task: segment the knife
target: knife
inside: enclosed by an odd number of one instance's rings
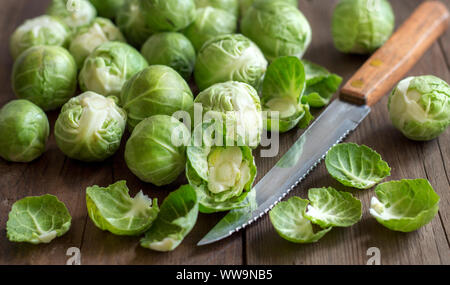
[[[421,4],[405,22],[379,50],[375,52],[344,86],[340,92],[340,98],[333,101],[326,109],[300,137],[297,141],[271,170],[257,183],[247,198],[248,207],[231,211],[196,245],[206,245],[223,239],[244,228],[259,219],[269,211],[303,180],[325,157],[330,148],[341,141],[360,124],[370,112],[372,106],[378,102],[409,71],[428,49],[447,29],[449,22],[449,13],[445,5],[438,1],[428,1]]]

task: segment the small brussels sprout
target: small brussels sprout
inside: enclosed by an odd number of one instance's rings
[[[266,58],[272,61],[276,58],[282,56],[294,56],[301,58],[311,43],[312,33],[308,20],[304,16],[296,7],[284,1],[262,0],[256,0],[247,12],[242,20],[241,25],[242,33],[253,41],[260,47]]]
[[[77,69],[75,61],[71,54],[64,48],[56,46],[35,46],[21,54],[14,64],[12,77],[13,89],[18,98],[30,100],[45,111],[52,110],[58,108],[68,101],[74,94],[76,90],[77,80]]]
[[[243,17],[247,11],[252,5],[255,0],[239,0],[240,8],[240,15]],[[278,1],[283,1],[294,6],[298,8],[298,0],[275,0]]]
[[[99,16],[108,18],[112,19],[117,15],[118,11],[120,11],[127,0],[90,0],[90,2],[94,5],[98,12]]]
[[[183,34],[174,32],[168,32],[162,33],[155,34],[148,39],[142,47],[141,53],[147,60],[150,65],[165,65],[171,67],[179,73],[185,80],[189,79],[194,68],[196,55],[192,43]]]
[[[126,113],[116,105],[114,98],[107,98],[93,92],[86,92],[74,98],[73,98],[63,106],[61,111],[55,124],[55,136],[56,142],[61,151],[69,157],[77,160],[89,162],[94,161],[102,161],[114,154],[120,146],[121,139],[125,129],[126,121]]]
[[[200,50],[204,43],[213,38],[220,35],[231,34],[235,33],[237,29],[237,18],[233,15],[223,10],[215,8],[209,7],[197,9],[196,15],[196,20],[183,31],[183,32],[189,39],[193,44],[196,50]]]
[[[13,100],[0,109],[0,157],[8,161],[17,162],[29,162],[40,156],[45,150],[46,143],[49,135],[49,123],[46,114],[37,106],[31,102],[26,100]]]
[[[55,17],[45,15],[32,19],[26,21],[16,29],[11,38],[10,43],[10,50],[13,57],[15,59],[24,51],[31,47],[40,45],[59,46],[65,47],[69,44],[70,28],[60,20]]]
[[[74,36],[71,42],[69,49],[70,52],[74,57],[76,61],[78,68],[81,69],[83,65],[84,61],[95,49],[102,44],[109,41],[118,41],[125,42],[125,39],[120,31],[109,19],[103,18],[96,18],[92,24],[88,26],[81,28]]]
[[[79,0],[75,1],[71,0],[53,0],[47,10],[47,14],[53,16],[60,18],[63,22],[71,28],[75,29],[82,26],[90,24],[95,18],[97,14],[95,7],[87,0]]]
[[[188,144],[190,137],[189,131],[184,124],[172,117],[165,115],[157,115],[146,119],[139,123],[134,130],[126,145],[125,152],[125,160],[128,167],[140,180],[159,186],[167,185],[175,181],[180,174],[184,171],[186,160],[186,145]]]
[[[335,46],[340,51],[346,53],[351,53],[364,54],[371,53],[384,44],[393,32],[395,24],[395,17],[389,1],[385,0],[343,0],[339,2],[334,11],[332,21],[332,33]]]
[[[135,49],[127,44],[120,42],[106,42],[98,47],[96,50],[87,57],[80,72],[79,77],[80,88],[84,91],[93,91],[105,96],[114,95],[119,95],[124,83],[135,74],[149,65],[144,57]]]
[[[247,83],[258,89],[268,64],[261,51],[253,42],[244,36],[239,34],[223,35],[214,38],[205,43],[199,52],[194,70],[195,81],[201,91],[216,83],[231,81],[237,81]]]
[[[140,48],[153,32],[147,25],[144,13],[140,8],[140,4],[141,0],[128,0],[122,8],[118,12],[116,18],[116,23],[119,28],[125,36],[129,44],[130,44],[137,48]]]
[[[234,15],[237,19],[239,12],[239,1],[241,0],[195,0],[196,8],[200,8],[211,7],[223,10]]]
[[[154,115],[166,115],[171,116],[176,112],[182,110],[191,113],[193,108],[193,95],[186,81],[174,70],[169,67],[161,65],[154,65],[145,69],[138,73],[125,83],[121,93],[121,104],[128,114],[128,129],[133,130],[139,122]]]
[[[421,141],[426,141],[434,139],[444,132],[450,125],[450,87],[448,83],[434,76],[429,75],[427,76],[409,77],[401,81],[392,92],[389,99],[388,107],[391,120],[394,126],[402,132],[407,137],[412,140]]]
[[[150,29],[157,31],[178,31],[185,28],[195,20],[195,12],[196,8],[194,0],[142,0],[141,5],[141,9],[145,11],[146,22]]]
[[[222,123],[226,123],[226,135],[227,137],[251,147],[257,147],[260,143],[263,125],[262,120],[260,100],[258,94],[254,88],[247,84],[239,82],[227,82],[214,85],[198,94],[194,102],[202,105],[203,113],[206,122],[208,120],[207,115],[213,115],[215,112],[221,116]]]

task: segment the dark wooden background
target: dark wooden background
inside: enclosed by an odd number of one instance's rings
[[[393,128],[388,117],[387,98],[384,98],[355,132],[348,137],[347,141],[368,145],[378,151],[392,168],[392,175],[387,180],[407,178],[428,178],[441,198],[439,215],[429,224],[417,231],[409,234],[390,231],[379,224],[370,215],[368,210],[374,190],[358,191],[344,188],[330,177],[322,164],[291,194],[306,198],[306,191],[311,187],[333,186],[342,190],[349,190],[363,202],[364,212],[362,221],[350,228],[335,228],[317,243],[306,245],[292,244],[280,238],[273,229],[267,216],[246,229],[221,242],[199,248],[195,245],[223,215],[200,215],[196,226],[179,248],[170,253],[158,253],[139,247],[138,238],[118,237],[97,229],[88,217],[85,204],[85,187],[95,184],[104,186],[125,178],[134,195],[141,188],[151,197],[163,198],[180,184],[186,182],[182,176],[176,184],[161,188],[142,183],[128,171],[123,158],[123,148],[113,157],[103,163],[93,164],[82,163],[66,158],[57,148],[52,134],[45,154],[33,163],[25,164],[8,163],[0,159],[0,264],[65,264],[68,258],[65,253],[69,247],[81,248],[81,264],[366,264],[368,259],[367,250],[371,247],[379,247],[382,264],[450,264],[449,236],[450,230],[450,179],[450,130],[431,142],[426,143],[409,141]],[[54,194],[67,205],[73,218],[72,227],[67,234],[47,245],[16,244],[8,241],[5,230],[8,212],[15,201],[28,195],[41,195],[46,193]],[[341,54],[333,47],[330,31],[331,14],[337,0],[301,0],[300,8],[309,20],[313,30],[313,41],[305,58],[323,65],[347,79],[362,65],[367,57]],[[11,88],[10,77],[13,62],[8,49],[9,38],[16,27],[26,19],[43,14],[48,4],[49,0],[2,0],[0,14],[0,106],[15,98]],[[450,83],[450,32],[447,32],[425,55],[408,75],[435,74]],[[392,0],[397,25],[403,22],[421,1],[417,0]],[[257,159],[259,179],[276,163],[275,159]],[[302,131],[294,131],[281,137],[283,154]],[[53,112],[48,114],[53,127],[58,112]],[[450,8],[450,0],[445,0],[446,5]]]

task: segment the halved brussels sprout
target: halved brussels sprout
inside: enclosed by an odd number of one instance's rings
[[[260,99],[255,89],[249,85],[244,83],[229,81],[231,82],[220,83],[216,84],[201,92],[194,101],[202,106],[204,121],[211,119],[220,119],[226,130],[226,136],[238,142],[251,147],[257,147],[260,143],[263,126],[262,120]]]
[[[124,5],[127,0],[90,0],[90,2],[94,5],[98,12],[99,16],[108,18],[113,19]]]
[[[75,94],[77,83],[77,69],[75,61],[71,54],[64,48],[56,46],[35,46],[21,54],[14,64],[12,77],[13,89],[18,98],[30,100],[45,111],[53,110],[60,107],[70,99]]]
[[[75,29],[82,26],[90,24],[95,18],[97,14],[95,7],[87,0],[53,0],[47,10],[47,14],[53,16],[60,18],[66,24],[71,28]]]
[[[239,0],[195,0],[196,8],[200,8],[211,7],[223,10],[234,15],[237,19],[239,12]]]
[[[46,114],[38,106],[27,100],[13,100],[0,109],[0,157],[8,161],[19,162],[29,162],[40,156],[45,150],[49,134],[49,123]]]
[[[57,46],[61,46],[65,47],[69,44],[70,28],[59,19],[55,17],[45,15],[33,19],[27,20],[20,26],[15,31],[11,37],[10,44],[10,50],[13,57],[15,59],[24,51],[31,47],[40,45]]]
[[[186,27],[195,20],[195,5],[194,0],[142,0],[141,7],[145,12],[147,24],[152,30],[159,31],[178,31]]]
[[[105,96],[114,95],[119,95],[124,83],[135,74],[144,69],[148,64],[144,57],[135,49],[127,44],[119,42],[106,42],[100,46],[92,53],[86,59],[79,75],[79,80],[80,88],[84,91],[93,91]]]
[[[304,16],[296,7],[284,1],[262,0],[256,0],[246,13],[241,23],[241,29],[243,34],[255,42],[261,49],[267,59],[271,61],[280,56],[294,56],[301,58],[311,43],[312,33],[308,20]]]
[[[145,119],[154,115],[166,115],[171,116],[176,112],[181,110],[191,113],[193,108],[193,95],[187,83],[176,71],[169,67],[161,65],[154,65],[144,69],[138,73],[125,83],[121,93],[121,106],[128,112],[128,128],[132,131],[138,123]]]
[[[232,14],[220,9],[211,7],[207,7],[198,9],[197,8],[196,14],[196,18],[194,22],[186,28],[183,32],[189,39],[192,43],[197,51],[200,50],[204,43],[213,38],[220,35],[231,34],[235,33],[237,29],[237,18]]]
[[[370,53],[374,51],[385,43],[393,32],[395,24],[395,17],[389,1],[385,0],[341,0],[334,10],[332,22],[332,33],[335,46],[340,51],[346,53],[354,53],[363,54]]]
[[[216,83],[231,81],[237,81],[247,83],[258,89],[268,64],[261,51],[253,42],[244,36],[239,34],[224,35],[213,38],[204,44],[198,54],[194,72],[195,80],[200,90],[203,90]]]
[[[114,98],[107,98],[93,92],[86,92],[72,99],[64,105],[58,118],[55,124],[55,136],[56,142],[61,151],[69,157],[78,160],[90,162],[91,161],[102,161],[114,154],[120,146],[121,139],[125,129],[126,121],[126,113],[116,105]]]
[[[175,181],[180,174],[184,171],[186,160],[186,145],[188,145],[190,138],[190,133],[186,126],[175,118],[165,115],[155,115],[140,122],[133,131],[131,136],[127,142],[125,150],[125,160],[128,167],[141,181],[152,183],[157,186],[167,185]]]
[[[400,82],[392,92],[389,98],[388,108],[391,120],[394,126],[398,129],[409,139],[420,141],[426,141],[434,139],[444,132],[450,125],[450,87],[448,83],[434,76],[428,76],[408,77]]]
[[[118,41],[125,42],[125,39],[120,31],[109,19],[103,18],[96,18],[93,23],[89,26],[84,27],[79,30],[74,36],[71,42],[69,49],[70,52],[74,57],[76,61],[78,68],[81,69],[85,60],[97,47],[106,42],[113,41]]]
[[[164,33],[153,34],[144,44],[141,51],[142,54],[147,60],[150,65],[165,65],[171,67],[179,73],[186,80],[190,78],[194,68],[196,55],[192,43],[183,34],[174,32],[168,32]]]
[[[240,8],[240,13],[241,17],[243,17],[247,11],[252,5],[255,0],[239,0]],[[272,0],[275,1],[283,1],[294,6],[298,8],[298,0]]]
[[[143,194],[142,190],[133,198],[130,197],[129,190],[126,185],[126,181],[119,181],[107,187],[91,186],[86,189],[86,198],[87,208],[89,216],[96,226],[102,230],[106,230],[116,235],[129,236],[136,236],[141,234],[148,230],[158,215],[159,211],[157,199],[152,200],[147,196]]]
[[[127,39],[128,43],[132,45],[137,48],[140,48],[153,32],[147,25],[144,13],[140,8],[140,4],[141,0],[128,0],[122,8],[118,12],[116,18],[116,24]]]

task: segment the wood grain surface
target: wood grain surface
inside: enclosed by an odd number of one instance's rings
[[[0,264],[65,264],[68,258],[65,251],[72,246],[81,249],[81,264],[88,264],[366,264],[368,259],[367,250],[372,247],[380,248],[381,264],[450,264],[450,129],[432,142],[414,142],[406,139],[391,125],[387,111],[387,95],[372,110],[371,114],[347,140],[372,147],[388,162],[392,169],[390,180],[408,178],[428,178],[441,198],[439,215],[429,224],[417,231],[409,234],[390,231],[379,224],[370,216],[368,209],[373,190],[356,190],[343,187],[331,178],[322,164],[290,194],[306,198],[307,189],[314,187],[330,186],[349,191],[362,200],[364,209],[362,221],[351,228],[335,228],[316,244],[302,245],[289,243],[277,235],[267,216],[243,231],[215,244],[199,247],[195,245],[223,215],[200,215],[196,226],[179,248],[170,253],[157,253],[140,247],[136,238],[118,237],[96,228],[88,217],[85,204],[85,187],[95,184],[105,186],[121,179],[126,179],[134,194],[142,188],[150,197],[157,197],[162,201],[169,191],[186,182],[184,176],[172,185],[161,188],[140,182],[126,167],[123,157],[123,146],[115,156],[102,163],[92,164],[81,163],[67,158],[59,151],[52,135],[46,152],[41,158],[30,164],[8,163],[0,159]],[[28,195],[41,195],[47,193],[53,194],[66,204],[73,218],[72,227],[67,234],[47,245],[33,245],[10,243],[6,238],[6,223],[9,210],[15,201]],[[299,7],[310,22],[313,30],[313,42],[305,57],[326,67],[348,80],[365,61],[367,56],[341,54],[333,46],[330,29],[331,15],[337,0],[318,1],[302,0]],[[12,59],[9,53],[9,38],[16,27],[26,19],[43,14],[48,4],[49,0],[3,0],[0,12],[0,49],[0,106],[15,98],[11,88]],[[434,74],[450,83],[450,33],[448,30],[439,41],[430,48],[408,75]],[[397,26],[403,22],[422,1],[418,0],[391,0],[396,16]],[[295,130],[281,136],[281,156],[302,132]],[[276,158],[262,160],[257,158],[258,180],[275,164]],[[52,129],[58,113],[49,112]],[[450,0],[444,0],[445,5],[450,8]]]

